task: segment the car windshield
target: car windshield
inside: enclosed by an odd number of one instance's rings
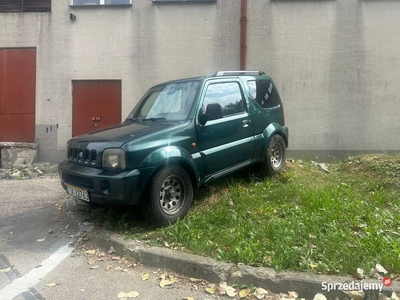
[[[159,85],[151,89],[147,95],[140,104],[140,108],[136,112],[132,112],[128,119],[147,121],[179,121],[187,119],[191,109],[199,87],[199,81],[195,80],[191,81],[187,81],[170,83],[163,85]]]

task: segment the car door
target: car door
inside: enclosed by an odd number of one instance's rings
[[[208,104],[217,103],[221,105],[223,112],[223,117],[219,119],[208,121],[204,126],[197,121],[197,130],[200,153],[205,161],[204,168],[204,172],[206,176],[228,169],[250,160],[254,152],[253,123],[249,114],[242,87],[239,81],[233,80],[228,80],[220,82],[209,82],[205,87],[202,98],[202,106],[199,115],[205,113]]]

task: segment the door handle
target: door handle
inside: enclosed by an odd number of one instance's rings
[[[251,121],[249,120],[244,120],[242,121],[243,127],[248,127]]]

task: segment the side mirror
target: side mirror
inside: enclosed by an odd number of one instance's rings
[[[207,105],[205,113],[200,115],[199,118],[199,123],[203,125],[205,125],[207,121],[209,121],[219,119],[223,117],[223,110],[222,106],[218,103],[212,103]]]

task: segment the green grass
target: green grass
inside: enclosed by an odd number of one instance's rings
[[[299,270],[327,274],[354,274],[357,268],[362,268],[368,273],[378,262],[393,274],[400,274],[400,156],[393,156],[376,154],[354,157],[330,166],[330,173],[325,173],[312,163],[289,160],[283,172],[272,178],[249,177],[247,170],[202,188],[197,194],[195,203],[187,217],[172,226],[159,229],[146,227],[144,221],[119,208],[110,208],[107,213],[103,210],[96,214],[96,219],[106,227],[122,232],[129,238],[146,240],[150,243],[174,248],[230,262],[270,267],[280,270]]]

